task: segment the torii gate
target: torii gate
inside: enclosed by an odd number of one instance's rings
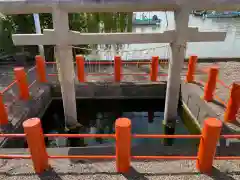
[[[60,79],[66,124],[69,126],[74,126],[77,122],[76,103],[74,81],[74,70],[72,53],[71,49],[71,45],[88,44],[113,44],[120,43],[124,44],[135,43],[170,43],[171,47],[171,54],[169,66],[167,90],[166,96],[164,122],[171,128],[172,123],[174,126],[177,115],[177,110],[179,95],[179,91],[181,80],[180,74],[181,72],[185,56],[185,48],[187,42],[219,41],[225,40],[226,33],[220,32],[198,32],[198,28],[189,28],[188,26],[189,14],[192,9],[188,8],[182,4],[181,8],[175,9],[174,14],[176,26],[175,25],[175,30],[167,31],[163,33],[86,33],[81,33],[69,30],[68,19],[68,10],[64,9],[63,6],[54,6],[52,10],[54,30],[44,30],[42,34],[17,34],[13,35],[13,41],[15,45],[56,45],[56,57],[59,61],[59,66],[58,71]]]

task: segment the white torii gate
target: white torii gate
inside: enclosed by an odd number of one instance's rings
[[[58,71],[60,79],[65,116],[66,124],[69,126],[74,126],[77,122],[76,103],[74,81],[74,70],[71,45],[88,44],[113,44],[120,43],[124,44],[135,43],[170,43],[172,51],[169,66],[169,73],[166,98],[165,109],[164,122],[170,126],[172,122],[175,122],[177,115],[177,109],[181,79],[180,75],[185,57],[185,48],[187,42],[216,41],[222,41],[225,39],[226,33],[220,32],[198,32],[198,28],[188,28],[189,12],[192,10],[183,4],[181,8],[176,9],[174,13],[175,21],[176,25],[175,30],[167,31],[163,33],[86,33],[81,33],[69,30],[68,19],[68,11],[61,6],[54,6],[52,10],[54,30],[44,30],[42,34],[17,34],[13,35],[13,41],[15,45],[56,45],[56,57],[59,62],[59,66]]]

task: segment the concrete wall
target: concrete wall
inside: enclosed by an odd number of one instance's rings
[[[42,85],[36,84],[31,89],[31,99],[28,101],[23,101],[19,100],[10,107],[11,111],[7,112],[9,113],[9,125],[4,127],[2,127],[1,132],[8,133],[23,133],[22,123],[27,119],[35,117],[40,117],[41,115],[45,110],[45,109],[51,101],[51,98],[50,87],[46,85]],[[1,139],[0,143],[0,147],[11,147],[22,146],[22,145],[24,138],[17,141],[15,140],[17,139],[9,139],[7,142],[6,139]]]
[[[189,112],[190,112],[192,117],[197,121],[200,126],[201,127],[202,127],[204,120],[209,117],[213,117],[218,118],[217,114],[212,110],[209,106],[201,97],[201,95],[203,95],[202,91],[196,85],[192,84],[186,84],[183,82],[181,86],[182,88],[182,101],[184,102],[185,106]]]
[[[161,98],[165,99],[166,89],[167,82],[160,82],[154,83],[150,82],[148,83],[95,83],[90,83],[76,84],[75,89],[76,87],[76,94],[77,98],[101,98],[105,99],[112,98],[120,99],[137,98]],[[52,97],[55,98],[61,98],[61,92],[60,85],[57,83],[53,85],[52,84],[51,89]]]

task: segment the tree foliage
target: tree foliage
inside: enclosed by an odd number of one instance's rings
[[[70,29],[75,31],[95,33],[100,32],[120,32],[131,31],[132,13],[119,13],[77,13],[69,14],[69,25]],[[19,33],[35,33],[34,19],[32,14],[24,15],[7,15],[5,16],[0,14],[0,51],[9,54],[13,54],[20,51],[27,51],[35,55],[38,51],[36,46],[32,47],[14,47],[12,40],[12,34]],[[53,27],[52,18],[51,14],[40,14],[41,29],[52,29]],[[45,46],[45,55],[51,54],[50,57],[53,57],[53,46]],[[89,51],[77,49],[75,53],[80,53],[85,54],[90,53]],[[91,45],[85,45],[80,47],[90,48],[95,47]],[[104,25],[102,29],[100,25]]]

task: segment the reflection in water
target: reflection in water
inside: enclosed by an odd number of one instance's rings
[[[163,122],[164,112],[157,112],[149,111],[147,112],[124,112],[120,116],[110,112],[98,113],[96,119],[90,120],[90,124],[85,133],[94,134],[115,134],[115,120],[119,117],[125,117],[130,119],[132,124],[132,134],[164,134],[163,129],[162,120]],[[86,146],[109,145],[115,145],[115,139],[105,138],[84,138],[84,143],[82,138],[80,143],[78,138],[71,139],[61,138],[48,138],[47,143],[48,147],[82,146]],[[132,145],[138,145],[144,143],[152,144],[156,143],[160,143],[162,141],[159,139],[142,139],[138,138],[136,139],[132,139]],[[189,134],[186,128],[180,120],[180,117],[176,124],[176,134]],[[175,139],[174,144],[183,144],[192,142],[191,140],[185,139]],[[52,134],[59,133],[56,129],[52,129],[51,131],[47,132]]]
[[[149,117],[149,112],[123,112],[122,116],[130,119],[132,123],[132,133],[135,134],[163,134],[163,129],[162,122],[164,114],[163,112],[154,112],[154,114],[153,115],[150,111],[150,120]],[[93,134],[99,134],[103,133],[106,134],[111,133],[115,133],[115,129],[114,125],[115,121],[114,117],[111,118],[111,114],[110,116],[105,114],[105,115],[99,113],[98,116],[97,121],[97,125],[95,126],[90,127],[88,131]],[[88,146],[98,145],[103,144],[107,145],[112,144],[114,144],[115,140],[113,139],[98,139],[100,138],[95,139],[91,138],[93,139],[86,139],[85,141]],[[179,119],[176,125],[176,134],[188,134],[188,132],[186,128]],[[134,139],[133,138],[132,143],[136,145],[144,142],[151,143],[160,143],[160,139],[141,139],[137,138],[139,139]],[[189,143],[189,140],[184,140],[180,139],[182,140],[175,140],[175,144],[178,144]]]
[[[54,100],[49,106],[41,119],[44,133],[63,133],[77,134],[81,133],[100,134],[115,134],[115,120],[120,117],[124,117],[130,119],[132,123],[132,133],[143,134],[164,134],[164,129],[162,124],[164,117],[164,109],[165,99],[93,99],[77,99],[77,108],[78,120],[83,126],[80,132],[78,128],[77,131],[70,130],[65,129],[64,122],[64,117],[62,100]],[[70,138],[67,140],[63,138],[53,138],[48,140],[48,146],[88,146],[99,145],[103,144],[106,145],[108,144],[113,145],[115,140],[114,139],[88,138]],[[179,117],[176,126],[176,134],[189,134]],[[159,139],[141,139],[137,138],[132,140],[133,144],[141,143],[145,142],[150,143],[159,143],[162,141]],[[186,140],[176,140],[175,143],[184,143]],[[187,139],[186,142],[190,142]]]

